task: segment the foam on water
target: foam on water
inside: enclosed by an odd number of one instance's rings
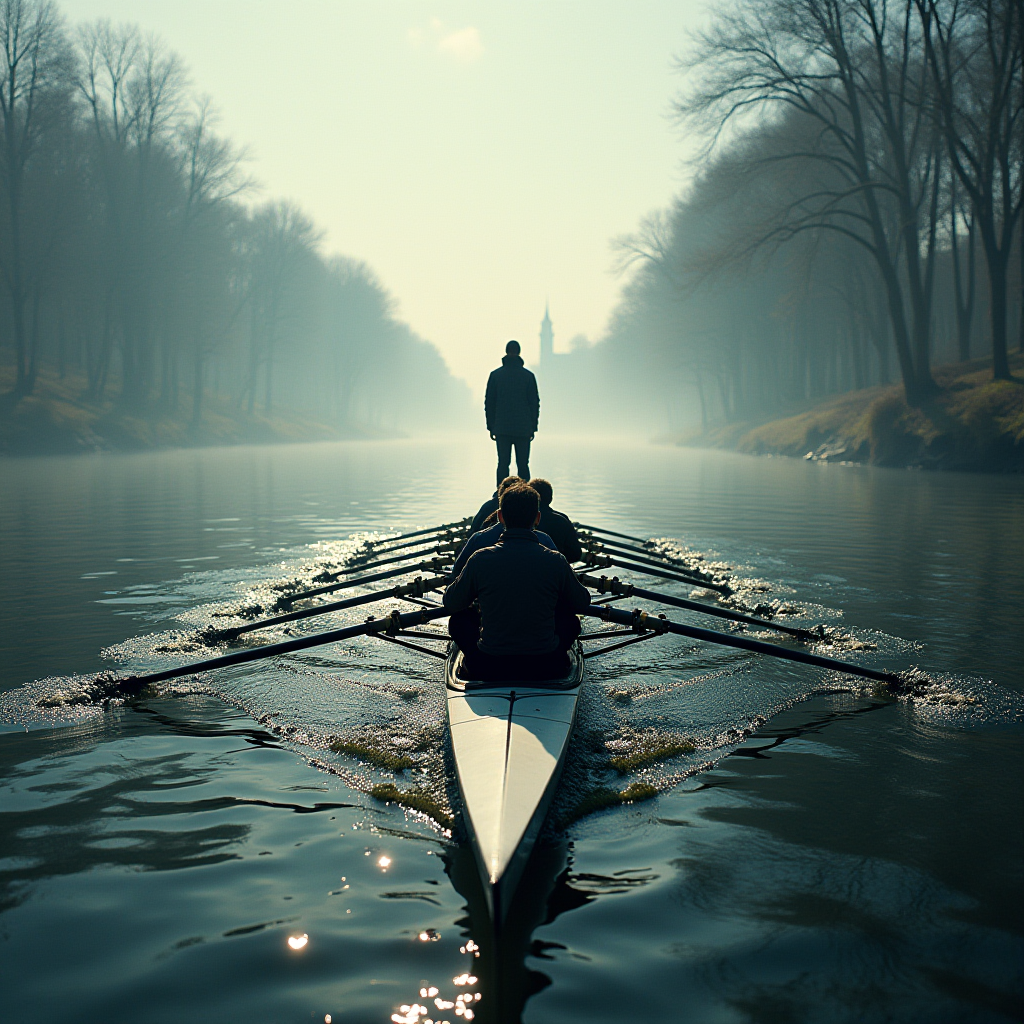
[[[978,678],[909,676],[907,688],[896,695],[868,680],[832,672],[824,674],[724,647],[719,649],[669,635],[593,660],[579,710],[579,724],[548,828],[553,830],[574,819],[595,793],[647,796],[667,790],[718,764],[775,716],[815,696],[830,695],[838,708],[899,700],[923,718],[962,728],[1021,720],[1024,710],[1020,696]],[[249,715],[273,736],[300,751],[309,763],[363,793],[409,793],[442,834],[449,834],[457,803],[443,721],[443,682],[440,662],[372,639],[361,638],[157,686],[164,694],[210,693]],[[163,612],[132,606],[140,619],[169,627],[133,637],[101,652],[121,673],[144,674],[216,656],[239,647],[211,643],[211,632],[274,614],[281,595],[310,589],[366,552],[365,543],[382,535],[366,533],[290,551],[272,566],[196,571],[149,588],[161,596]],[[896,668],[920,652],[920,645],[876,630],[836,628],[843,612],[820,603],[793,603],[790,587],[747,573],[673,538],[659,538],[656,550],[729,582],[733,594],[725,598],[711,590],[698,592],[704,599],[808,628],[827,621],[825,639],[808,647],[816,653],[843,659],[855,654],[865,666]],[[7,728],[53,727],[99,720],[110,703],[120,701],[115,672],[43,679],[0,696],[0,723]],[[392,603],[344,609],[243,635],[242,644],[249,648],[350,625],[389,613]],[[748,635],[776,642],[787,640],[782,633],[750,626]],[[443,637],[443,627],[433,624],[423,627]],[[656,585],[671,592],[677,585],[661,580]],[[588,632],[606,627],[585,619]]]

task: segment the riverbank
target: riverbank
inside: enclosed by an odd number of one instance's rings
[[[190,401],[177,410],[161,410],[154,405],[148,410],[128,410],[118,405],[115,393],[97,401],[86,397],[86,379],[80,375],[65,375],[64,379],[51,372],[41,371],[32,394],[15,399],[11,392],[14,374],[6,367],[0,369],[0,454],[20,456],[85,453],[99,451],[132,451],[245,444],[273,444],[388,436],[383,431],[327,425],[287,409],[270,415],[246,414],[225,397],[206,394],[206,407],[198,424],[192,422]]]
[[[1015,381],[992,381],[990,364],[983,360],[939,368],[933,373],[941,389],[927,406],[917,409],[906,406],[901,385],[880,386],[835,396],[787,417],[761,423],[733,423],[704,432],[673,438],[674,443],[687,446],[729,449],[751,454],[788,456],[832,462],[867,463],[880,466],[990,472],[1024,472],[1024,357],[1017,355],[1010,359]]]

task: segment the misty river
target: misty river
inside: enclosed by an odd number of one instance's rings
[[[532,469],[554,482],[555,507],[584,522],[674,542],[725,566],[756,595],[789,604],[793,624],[826,623],[848,634],[839,657],[893,670],[918,665],[937,681],[921,696],[893,700],[863,683],[805,667],[669,636],[592,661],[563,787],[522,886],[519,916],[496,947],[456,814],[452,828],[369,795],[370,786],[395,775],[330,749],[332,737],[353,737],[410,752],[415,763],[397,781],[432,780],[445,801],[441,664],[367,638],[165,686],[135,703],[44,708],[37,702],[75,686],[73,675],[161,666],[192,657],[186,632],[317,561],[343,558],[358,533],[411,530],[471,515],[493,487],[492,448],[464,438],[198,450],[0,461],[0,838],[0,981],[5,1019],[18,1022],[447,1021],[992,1021],[1019,1019],[1024,1001],[1022,781],[1024,777],[1024,491],[1018,478],[902,471],[538,435]],[[616,775],[607,757],[639,740],[692,740],[695,750]],[[659,788],[656,798],[573,818],[572,810],[597,783],[619,789],[640,779]],[[360,621],[368,612],[357,608],[330,616],[330,626]],[[327,628],[313,619],[292,632]]]

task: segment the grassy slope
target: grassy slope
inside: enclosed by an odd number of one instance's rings
[[[934,373],[942,391],[923,409],[911,409],[904,402],[902,385],[876,387],[831,398],[795,415],[754,426],[749,423],[733,424],[704,434],[680,439],[681,444],[728,448],[755,454],[772,454],[863,462],[891,466],[919,466],[943,469],[1024,472],[1024,380],[992,381],[990,368],[980,362],[941,368]],[[1010,362],[1019,379],[1024,366],[1024,358],[1017,355]]]
[[[186,398],[178,412],[164,412],[153,407],[150,415],[118,408],[114,393],[97,402],[84,399],[85,378],[70,374],[60,381],[54,373],[41,371],[32,395],[14,401],[10,393],[14,378],[10,368],[0,368],[0,454],[28,455],[73,453],[100,450],[132,450],[255,443],[272,443],[322,440],[365,435],[328,426],[286,409],[274,416],[246,416],[225,399],[208,396],[206,410],[198,427],[191,424],[191,403]]]

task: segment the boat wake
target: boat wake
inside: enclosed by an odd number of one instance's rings
[[[904,675],[906,686],[896,694],[883,685],[669,635],[592,661],[564,774],[547,828],[557,830],[601,808],[647,799],[709,769],[756,734],[773,717],[815,697],[829,697],[840,715],[851,707],[898,703],[911,715],[953,728],[983,727],[1024,720],[1024,706],[1019,695],[985,680],[963,676]],[[211,694],[248,714],[279,741],[294,747],[317,769],[334,774],[355,790],[403,805],[448,835],[456,819],[444,718],[442,664],[413,652],[362,638],[156,685],[159,694]],[[364,622],[367,607],[352,607],[250,633],[232,646],[214,642],[218,631],[251,622],[280,608],[283,595],[300,593],[338,575],[366,553],[365,535],[288,552],[272,567],[193,573],[154,588],[170,599],[161,605],[143,604],[131,613],[159,628],[107,648],[101,655],[123,673],[157,672],[202,658]],[[901,664],[922,653],[918,645],[878,631],[838,625],[843,612],[820,603],[797,602],[791,588],[746,573],[670,538],[660,538],[651,549],[715,580],[728,579],[729,594],[687,590],[689,597],[804,628],[825,621],[824,637],[807,649],[832,658],[853,652],[870,665]],[[114,671],[101,674],[49,677],[0,695],[0,723],[9,730],[87,723],[100,727],[106,710],[123,699]],[[732,626],[754,638],[781,639],[766,627]],[[443,636],[443,628],[434,622],[423,629]],[[587,619],[588,632],[607,627]],[[366,592],[356,585],[346,593]]]

